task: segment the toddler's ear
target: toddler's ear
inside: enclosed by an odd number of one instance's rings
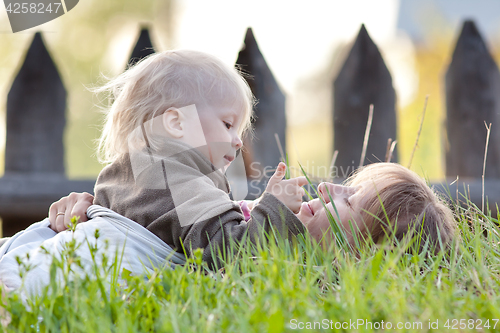
[[[176,108],[168,108],[162,116],[163,126],[166,132],[172,137],[176,139],[181,139],[184,135],[183,126],[183,122],[184,118],[182,113]]]

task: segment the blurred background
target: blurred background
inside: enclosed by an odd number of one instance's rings
[[[252,27],[255,37],[266,60],[287,99],[287,148],[291,164],[297,166],[299,161],[315,177],[325,177],[332,158],[333,137],[332,112],[332,83],[363,22],[380,50],[391,73],[397,96],[398,144],[399,163],[407,164],[418,132],[425,96],[430,96],[422,132],[411,168],[431,181],[444,178],[443,123],[445,115],[444,90],[444,75],[464,19],[474,19],[495,60],[500,62],[500,2],[495,0],[369,0],[339,1],[313,0],[309,1],[271,0],[238,1],[224,0],[81,0],[75,8],[62,17],[30,30],[12,34],[5,9],[0,10],[0,172],[2,174],[5,140],[5,108],[8,91],[20,67],[35,32],[40,31],[57,66],[68,93],[67,124],[65,132],[66,166],[68,177],[72,179],[94,178],[102,168],[94,155],[95,141],[99,134],[102,120],[99,106],[103,103],[86,88],[103,83],[101,75],[114,76],[123,71],[142,27],[149,26],[153,45],[160,51],[175,48],[190,48],[214,54],[233,65],[241,48],[247,27]]]

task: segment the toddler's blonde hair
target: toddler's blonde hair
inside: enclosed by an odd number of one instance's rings
[[[110,163],[123,154],[128,152],[128,141],[131,135],[142,132],[135,130],[147,122],[172,107],[179,108],[194,104],[199,112],[202,107],[207,106],[218,107],[227,106],[237,108],[243,112],[243,120],[239,129],[240,134],[249,129],[254,101],[252,93],[247,83],[236,68],[227,65],[216,57],[202,52],[189,50],[176,50],[152,54],[147,57],[101,87],[92,90],[97,93],[109,92],[113,101],[112,105],[106,112],[105,124],[98,145],[98,158],[103,163]]]
[[[421,251],[427,242],[432,253],[448,248],[455,234],[455,224],[452,212],[445,202],[427,185],[425,181],[414,172],[396,163],[374,163],[360,169],[345,182],[347,186],[362,186],[364,194],[368,196],[362,215],[365,223],[372,238],[376,243],[386,237],[394,236],[397,240],[401,240],[406,236],[421,236],[418,250]]]

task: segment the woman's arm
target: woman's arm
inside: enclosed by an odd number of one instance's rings
[[[79,193],[72,192],[67,196],[62,198],[51,205],[49,211],[49,216],[50,226],[53,231],[60,232],[66,230],[70,224],[72,217],[77,217],[79,222],[84,222],[88,220],[86,213],[87,208],[93,204],[94,197],[90,194],[85,192]]]

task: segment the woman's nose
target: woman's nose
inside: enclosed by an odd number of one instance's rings
[[[323,182],[318,187],[319,193],[323,200],[327,203],[331,202],[330,197],[333,199],[336,197],[343,196],[347,196],[351,195],[351,188],[347,186],[340,185],[331,183],[327,183]]]
[[[318,187],[318,191],[321,198],[327,203],[331,202],[330,197],[332,197],[333,199],[334,193],[334,184],[328,183],[320,183],[320,184]]]

